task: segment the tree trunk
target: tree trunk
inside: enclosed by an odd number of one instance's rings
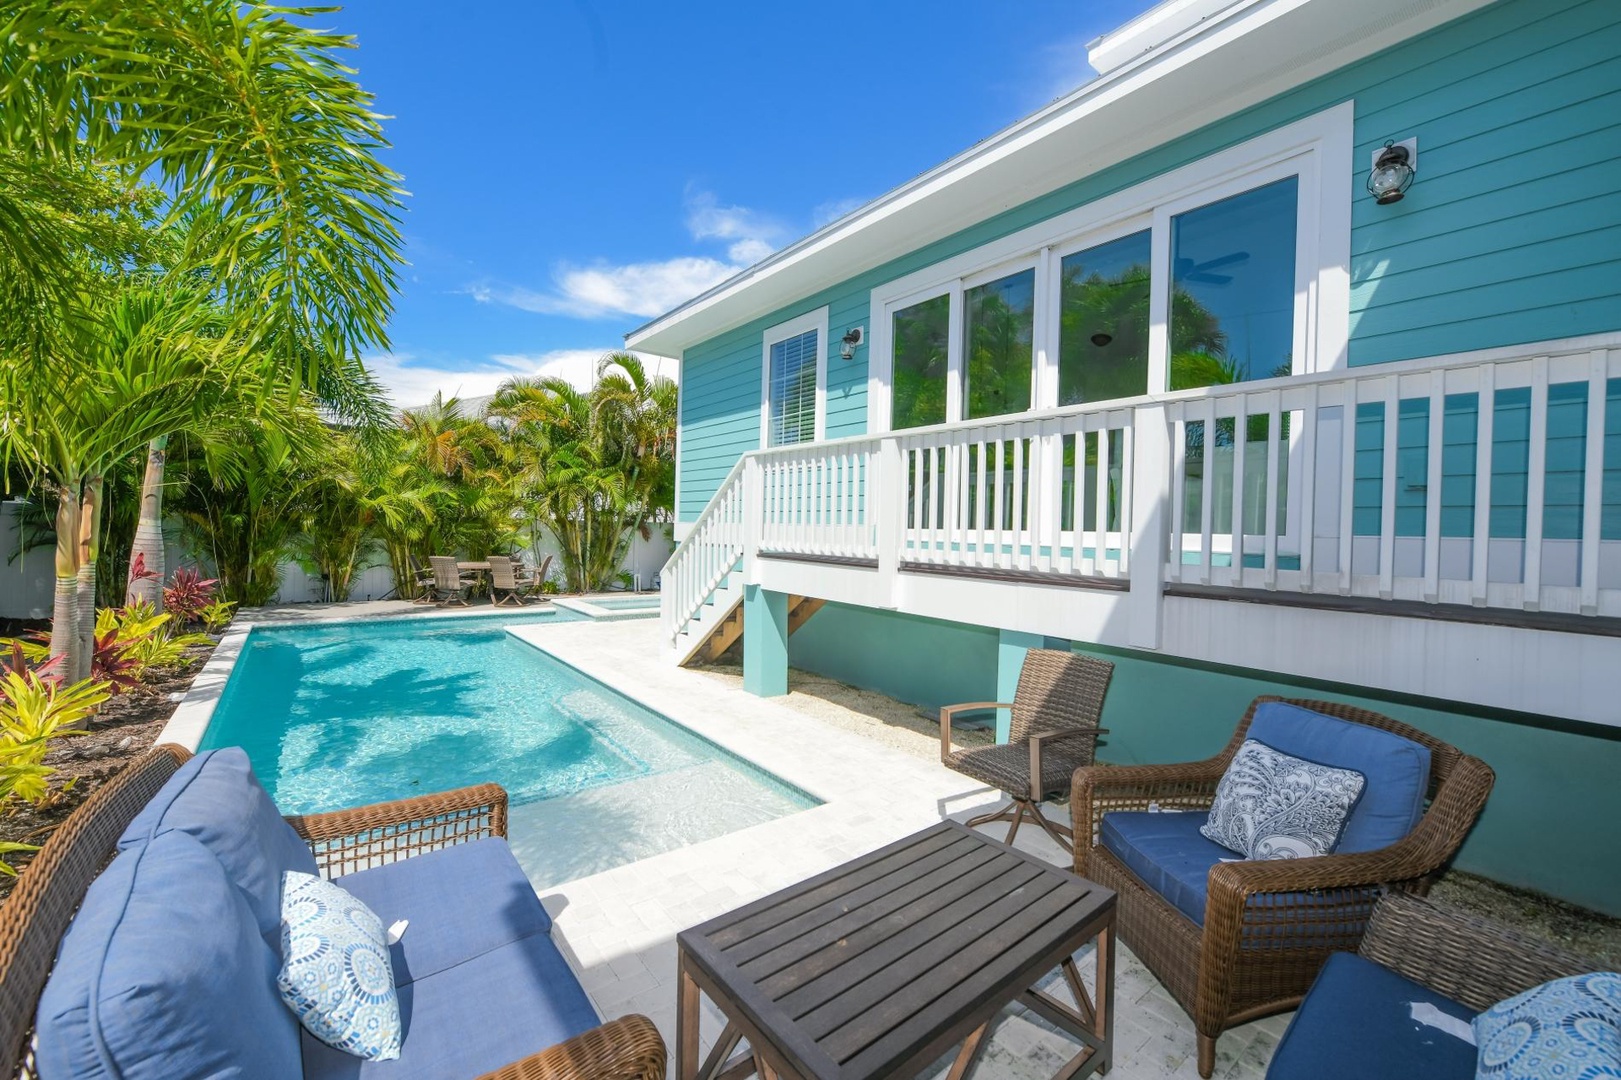
[[[162,528],[162,500],[168,436],[161,436],[152,440],[149,446],[141,496],[140,513],[131,552],[130,573],[125,603],[133,604],[143,602],[151,604],[155,612],[163,611],[163,582],[166,575],[164,540]],[[137,579],[135,572],[137,559],[141,560],[145,570],[155,576]]]
[[[59,670],[65,681],[73,682],[78,660],[78,621],[76,597],[77,549],[79,534],[79,493],[77,485],[64,484],[57,491],[58,502],[55,525],[55,581],[50,656],[62,658]]]
[[[104,479],[100,474],[89,477],[84,486],[79,517],[79,531],[77,579],[78,639],[78,666],[74,676],[75,681],[89,678],[91,674],[96,616],[96,560],[100,533]]]

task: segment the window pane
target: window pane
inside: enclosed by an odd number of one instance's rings
[[[967,419],[1028,411],[1031,404],[1031,386],[1034,282],[1034,268],[964,291],[964,334],[967,383]]]
[[[1289,374],[1292,361],[1296,235],[1297,178],[1292,177],[1176,216],[1172,222],[1173,287],[1171,305],[1171,390],[1244,381]]]
[[[1059,405],[1067,405],[1141,395],[1148,391],[1147,377],[1150,288],[1150,233],[1145,231],[1068,255],[1061,262],[1061,321],[1059,355]]]
[[[946,417],[946,390],[948,371],[947,345],[950,303],[948,296],[942,295],[898,311],[893,314],[893,379],[892,428],[898,429],[943,423]]]
[[[816,417],[815,388],[818,345],[818,332],[813,330],[772,344],[770,350],[769,404],[768,446],[775,446],[809,441],[814,438]]]

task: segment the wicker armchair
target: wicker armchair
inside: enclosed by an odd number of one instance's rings
[[[1375,902],[1387,888],[1422,895],[1457,851],[1476,819],[1495,780],[1492,770],[1482,761],[1405,724],[1379,714],[1338,703],[1266,697],[1255,699],[1223,751],[1207,760],[1181,764],[1082,768],[1075,773],[1071,796],[1076,873],[1117,891],[1119,935],[1195,1021],[1200,1076],[1209,1078],[1214,1066],[1216,1038],[1227,1028],[1296,1006],[1330,953],[1357,950]],[[1204,924],[1199,927],[1097,842],[1103,816],[1114,811],[1207,810],[1231,758],[1242,743],[1258,706],[1279,700],[1334,717],[1387,730],[1426,746],[1431,754],[1428,807],[1416,827],[1397,844],[1375,851],[1288,860],[1224,862],[1210,869]]]
[[[1009,793],[1011,801],[1001,809],[966,822],[971,827],[1006,820],[1012,821],[1005,843],[1012,845],[1022,822],[1029,818],[1067,851],[1074,850],[1070,829],[1047,818],[1039,808],[1044,800],[1066,794],[1076,769],[1092,765],[1097,737],[1108,731],[1097,726],[1114,667],[1110,662],[1061,650],[1031,649],[1026,654],[1012,703],[973,702],[943,707],[940,714],[941,760],[948,768]],[[958,713],[1008,707],[1012,711],[1009,743],[955,751],[951,738],[952,721]]]
[[[167,744],[151,750],[97,790],[52,836],[22,875],[13,893],[0,907],[0,1055],[11,1064],[11,1075],[29,1080],[37,1076],[31,1045],[35,1012],[57,954],[57,947],[91,883],[109,863],[124,829],[191,753]],[[308,841],[324,876],[328,877],[477,839],[505,836],[507,799],[499,785],[485,785],[325,814],[287,818],[293,829]],[[482,1080],[664,1080],[667,1050],[653,1023],[643,1016],[619,1018],[486,1075]]]

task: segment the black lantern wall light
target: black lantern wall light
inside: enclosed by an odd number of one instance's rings
[[[1402,143],[1387,142],[1383,148],[1376,152],[1366,186],[1379,205],[1388,205],[1401,201],[1416,176],[1416,140],[1408,140]]]

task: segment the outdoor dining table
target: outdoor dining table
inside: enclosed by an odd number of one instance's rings
[[[948,821],[678,934],[677,1080],[729,1080],[753,1072],[765,1079],[863,1080],[916,1075],[960,1043],[948,1080],[960,1080],[975,1066],[996,1015],[1016,1000],[1084,1044],[1057,1075],[1067,1078],[1106,1072],[1112,1063],[1115,892]],[[700,992],[709,995],[727,1023],[700,1066]],[[1073,960],[1076,950],[1096,939],[1094,992],[1089,996]],[[1062,1001],[1037,986],[1053,969],[1061,969],[1073,1004]],[[733,1055],[743,1038],[749,1049]]]

